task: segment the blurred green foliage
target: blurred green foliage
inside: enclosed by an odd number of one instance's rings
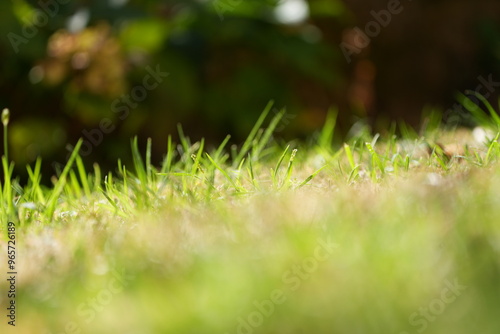
[[[232,134],[231,143],[240,144],[269,100],[275,100],[275,113],[282,108],[288,109],[277,134],[287,139],[309,135],[322,126],[327,110],[332,107],[339,109],[338,125],[346,132],[355,121],[368,120],[380,129],[386,128],[390,119],[405,120],[417,126],[424,105],[438,106],[457,115],[453,100],[455,92],[475,89],[479,75],[500,83],[500,4],[485,0],[401,2],[404,10],[385,27],[348,63],[339,45],[356,41],[355,29],[375,20],[373,13],[387,8],[387,0],[364,2],[352,0],[94,0],[11,0],[0,3],[0,108],[9,107],[12,113],[10,137],[11,155],[20,170],[40,156],[50,163],[63,164],[77,138],[84,137],[83,153],[86,162],[114,163],[115,159],[129,160],[128,141],[133,135],[153,138],[153,158],[157,163],[166,149],[168,134],[177,134],[177,124],[181,123],[186,133],[196,139],[203,137],[218,144],[227,134]],[[169,74],[157,81],[151,71]],[[490,100],[499,94],[495,91]]]
[[[289,120],[308,107],[304,97],[321,100],[340,83],[339,69],[343,61],[336,46],[322,40],[320,30],[311,23],[283,24],[276,19],[275,10],[281,1],[123,1],[13,0],[0,3],[2,39],[1,43],[0,104],[12,110],[11,146],[15,147],[13,158],[20,165],[34,161],[40,155],[62,163],[72,144],[87,131],[95,134],[94,139],[85,138],[91,144],[89,161],[114,161],[118,158],[126,159],[129,138],[136,134],[153,138],[158,157],[165,147],[167,135],[176,133],[177,123],[181,123],[188,134],[217,140],[231,132],[236,143],[246,136],[251,126],[269,100],[275,100],[277,108],[288,107]],[[339,1],[314,1],[310,14],[337,19],[344,11]],[[148,67],[169,73],[168,77],[153,89],[142,90]],[[331,102],[327,100],[311,116],[308,128],[289,126],[290,131],[300,129],[303,134],[322,122],[319,111],[325,112]],[[103,119],[111,120],[113,131],[100,137],[94,131]],[[117,110],[125,105],[126,95],[132,96],[127,105],[130,112],[123,118]]]

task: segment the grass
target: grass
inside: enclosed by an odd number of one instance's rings
[[[41,160],[28,167],[29,183],[21,186],[12,174],[12,165],[5,155],[2,160],[4,179],[0,193],[2,228],[0,264],[7,263],[7,221],[17,223],[17,327],[6,326],[7,280],[0,280],[1,333],[134,333],[395,333],[497,333],[500,328],[500,230],[498,209],[500,205],[500,184],[498,120],[474,109],[483,129],[496,134],[478,142],[469,130],[444,131],[431,124],[421,135],[402,125],[402,138],[395,137],[395,126],[386,136],[369,136],[365,130],[342,143],[334,142],[336,112],[331,110],[324,127],[310,144],[280,144],[272,138],[283,112],[266,121],[273,104],[269,104],[241,148],[227,147],[229,137],[218,147],[209,151],[203,141],[192,143],[179,126],[181,142],[177,144],[170,139],[162,166],[151,165],[151,140],[143,148],[136,138],[131,143],[134,165],[132,171],[118,161],[117,173],[102,175],[97,163],[89,172],[78,154],[79,142],[62,172],[48,189],[40,184]]]

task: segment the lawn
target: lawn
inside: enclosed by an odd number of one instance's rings
[[[475,110],[479,127],[474,130],[445,130],[439,127],[436,115],[430,116],[419,134],[401,124],[378,136],[361,129],[341,143],[335,133],[335,113],[330,113],[323,128],[307,142],[281,142],[273,133],[284,113],[269,116],[269,104],[242,146],[229,146],[229,137],[218,147],[206,147],[204,141],[194,142],[181,133],[179,144],[168,138],[168,148],[162,165],[151,165],[151,143],[130,142],[135,166],[125,166],[119,161],[115,172],[103,176],[97,164],[87,171],[76,149],[50,188],[40,185],[40,160],[28,168],[30,179],[27,185],[18,185],[4,151],[1,199],[2,235],[0,242],[0,277],[1,333],[43,334],[82,333],[102,334],[215,333],[225,334],[276,333],[310,333],[408,334],[412,333],[497,334],[500,329],[500,170],[499,121]],[[8,268],[8,240],[15,240],[15,251]],[[9,324],[10,304],[15,301],[15,327]]]

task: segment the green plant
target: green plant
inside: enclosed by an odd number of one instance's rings
[[[37,259],[23,267],[17,302],[27,315],[36,315],[37,322],[25,322],[17,331],[22,334],[42,331],[61,332],[71,327],[86,333],[141,331],[176,333],[234,332],[243,327],[270,333],[292,332],[299,327],[314,333],[360,332],[367,333],[417,331],[425,324],[428,334],[453,332],[459,334],[496,329],[498,302],[496,293],[499,278],[497,209],[500,203],[495,191],[500,185],[498,133],[489,143],[468,142],[464,155],[452,157],[439,142],[449,134],[437,129],[430,139],[405,130],[408,137],[398,138],[394,130],[368,138],[365,132],[341,145],[334,143],[333,115],[329,117],[318,139],[305,146],[293,141],[282,146],[265,129],[266,117],[261,116],[242,148],[227,148],[229,136],[217,147],[210,149],[203,140],[193,142],[181,131],[179,145],[168,136],[165,157],[159,167],[151,162],[152,141],[148,139],[143,148],[137,137],[130,142],[134,166],[130,169],[118,160],[116,173],[102,175],[98,164],[87,170],[79,154],[81,139],[51,187],[41,186],[41,158],[28,168],[28,183],[21,186],[12,173],[12,163],[2,156],[4,179],[1,191],[2,219],[18,221],[18,245],[25,259]],[[428,320],[422,312],[431,310],[430,304],[447,311],[431,313],[435,321]],[[415,145],[429,143],[430,152],[416,154]],[[472,323],[462,314],[471,314],[477,321]],[[123,317],[123,307],[135,309]],[[0,291],[5,291],[6,282],[0,282]],[[276,118],[271,119],[268,129],[274,127]],[[253,320],[263,317],[258,327]],[[456,293],[451,299],[451,285]]]

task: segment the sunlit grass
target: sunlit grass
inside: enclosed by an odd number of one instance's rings
[[[267,121],[270,103],[242,147],[227,147],[229,137],[218,147],[208,150],[203,140],[192,143],[179,126],[180,144],[169,139],[162,166],[151,165],[152,142],[131,141],[134,166],[130,169],[118,161],[116,173],[102,175],[98,165],[87,171],[76,148],[64,169],[49,189],[41,185],[40,160],[28,168],[29,184],[20,186],[6,157],[2,160],[5,179],[1,191],[3,229],[7,221],[16,221],[18,245],[18,327],[10,329],[2,319],[2,332],[31,333],[319,333],[499,333],[500,226],[499,221],[500,189],[498,130],[495,118],[488,123],[482,118],[483,138],[476,140],[470,131],[445,132],[429,125],[421,135],[403,126],[397,138],[394,129],[384,136],[368,136],[364,130],[343,143],[334,141],[335,113],[330,112],[324,127],[310,144],[280,144],[272,138],[282,112]],[[0,309],[7,305],[5,280],[0,281]],[[3,261],[7,242],[4,237],[0,242]]]

